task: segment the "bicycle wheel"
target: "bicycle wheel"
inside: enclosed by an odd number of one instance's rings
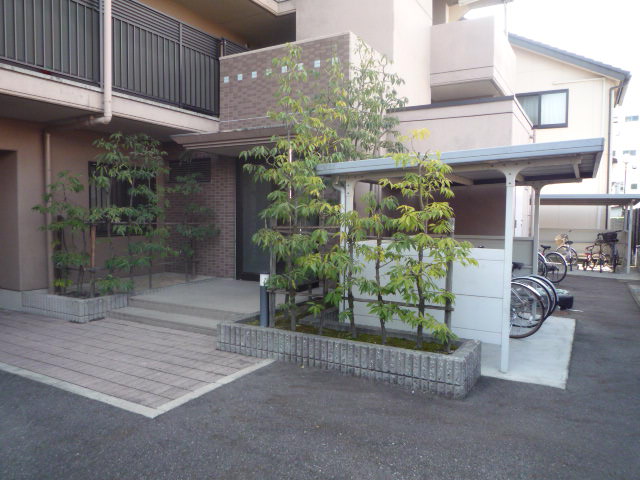
[[[516,281],[511,281],[510,329],[510,338],[525,338],[535,333],[541,326],[543,321],[545,308],[541,298],[534,288]]]
[[[562,281],[565,277],[567,272],[567,262],[563,256],[556,252],[550,252],[545,257],[547,269],[546,277],[554,283],[558,283]]]
[[[578,255],[575,249],[574,249],[568,245],[562,245],[556,249],[556,252],[560,253],[565,259],[569,265],[576,266],[578,265]]]
[[[543,321],[552,313],[556,306],[555,297],[546,282],[543,282],[536,278],[530,276],[528,277],[515,277],[511,280],[530,286],[535,289],[538,294],[540,295],[545,307],[545,312]]]
[[[547,278],[542,276],[536,275],[531,275],[531,277],[536,279],[542,282],[549,287],[550,291],[552,292],[552,296],[554,301],[554,306],[553,310],[554,312],[559,303],[559,299],[557,290],[554,284]]]
[[[546,263],[544,257],[541,253],[538,253],[538,275],[546,276],[547,272],[547,268]]]

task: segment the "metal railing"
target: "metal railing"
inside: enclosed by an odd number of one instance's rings
[[[113,0],[113,89],[206,114],[217,114],[219,105],[219,65],[220,39],[209,35],[134,0]],[[0,0],[0,61],[7,61],[48,73],[66,76],[95,84],[100,84],[100,11],[99,0]]]
[[[45,73],[60,74],[92,83],[100,83],[100,21],[98,0],[0,0],[0,59],[35,68]]]

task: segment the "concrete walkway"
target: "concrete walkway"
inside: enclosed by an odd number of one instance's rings
[[[499,371],[500,347],[497,345],[482,343],[482,375],[507,380],[536,384],[565,389],[567,382],[576,321],[571,318],[562,317],[554,315],[545,320],[541,328],[532,336],[521,339],[510,339],[510,349],[509,370],[505,373]]]
[[[249,357],[216,351],[216,337],[179,331],[120,320],[106,319],[83,324],[76,324],[61,320],[21,313],[0,311],[0,370],[7,371],[152,418],[269,363]]]

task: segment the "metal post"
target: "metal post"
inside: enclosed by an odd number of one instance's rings
[[[535,196],[534,201],[533,237],[532,260],[532,274],[537,274],[538,254],[538,247],[540,242],[539,227],[540,204],[540,200],[541,190],[542,186],[536,185],[532,188]]]
[[[268,326],[274,328],[276,324],[276,293],[272,291],[268,293]],[[271,252],[270,255],[270,260],[269,275],[276,275],[276,269],[277,265],[275,253]]]
[[[632,233],[632,221],[633,203],[630,203],[625,210],[625,220],[627,237],[626,258],[626,266],[625,270],[626,274],[630,274],[630,270],[632,253],[631,252],[633,231]]]
[[[266,284],[268,280],[269,276],[268,274],[260,274],[260,326],[265,327],[269,326],[269,296]]]
[[[514,218],[514,198],[516,182],[516,178],[521,167],[503,167],[501,170],[505,177],[505,200],[504,245],[503,286],[502,313],[501,348],[500,363],[499,370],[504,373],[508,372],[509,358],[510,309],[511,293],[511,281],[513,254],[514,228],[513,224]]]
[[[449,261],[447,264],[447,270],[445,282],[445,290],[450,293],[452,291],[453,277],[453,262]],[[451,331],[452,326],[451,321],[451,302],[448,298],[445,305],[445,312],[444,316],[445,324]],[[448,236],[451,238],[454,238],[455,224],[455,218],[450,219],[451,229]]]

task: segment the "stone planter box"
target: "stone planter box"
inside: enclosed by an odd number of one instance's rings
[[[465,398],[480,376],[481,343],[475,340],[463,341],[454,353],[448,355],[359,342],[234,323],[223,323],[218,326],[218,350],[262,358],[270,358],[302,365],[338,371],[344,374],[400,385],[407,388],[449,398]]]
[[[128,303],[128,294],[117,294],[100,297],[83,299],[63,296],[41,292],[26,292],[22,294],[22,301],[23,311],[36,314],[67,320],[78,323],[85,323],[91,320],[99,319],[105,317],[108,311],[119,308],[126,307]]]

